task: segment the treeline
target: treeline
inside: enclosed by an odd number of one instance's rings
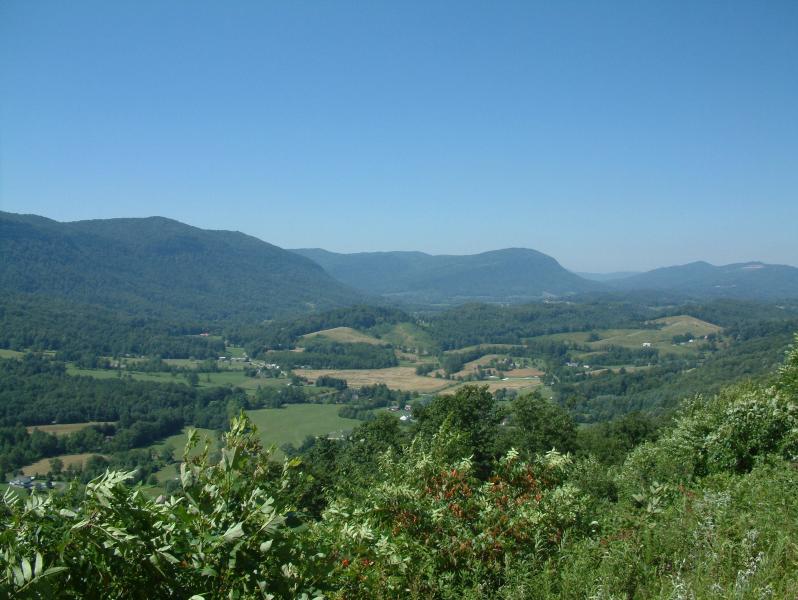
[[[312,338],[304,342],[304,352],[280,351],[273,351],[263,356],[270,362],[277,364],[283,369],[289,369],[305,367],[317,369],[376,369],[397,366],[398,361],[394,352],[390,347],[366,343],[343,343],[317,338]]]
[[[403,408],[412,401],[418,398],[418,394],[389,389],[385,384],[375,384],[360,387],[356,390],[350,389],[341,392],[337,397],[337,401],[343,403],[337,414],[342,417],[363,420],[371,420],[376,418],[374,410],[394,405],[399,408]]]
[[[301,336],[321,330],[339,327],[349,327],[366,331],[380,326],[414,321],[409,315],[401,310],[385,307],[362,305],[330,310],[320,313],[258,325],[230,325],[225,330],[227,337],[237,345],[245,346],[250,356],[257,356],[268,350],[287,350],[293,348]]]
[[[543,335],[573,331],[627,327],[650,327],[645,322],[656,315],[651,309],[626,303],[597,303],[591,304],[544,303],[505,307],[481,304],[473,304],[451,309],[429,320],[429,333],[440,346],[441,350],[450,350],[478,344],[503,343],[520,344],[527,338]]]
[[[133,317],[101,307],[76,304],[53,298],[30,295],[11,295],[0,298],[0,348],[17,350],[56,351],[60,360],[75,361],[89,361],[100,356],[152,356],[164,358],[214,358],[223,353],[224,345],[222,341],[196,335],[203,331],[200,325],[191,323],[177,324],[146,317]]]
[[[0,472],[4,473],[39,459],[64,453],[93,452],[111,453],[143,446],[178,432],[186,425],[224,430],[230,417],[243,408],[249,408],[249,401],[242,391],[223,387],[207,389],[200,389],[176,383],[167,384],[116,379],[99,379],[69,376],[65,372],[63,363],[28,354],[22,360],[0,360]],[[56,423],[114,422],[110,425],[96,425],[59,438],[36,430],[28,434],[24,427]]]
[[[662,357],[650,368],[632,371],[624,369],[588,375],[573,369],[561,368],[547,374],[547,383],[551,384],[558,402],[569,409],[579,422],[593,422],[606,421],[636,411],[646,412],[652,415],[665,415],[673,411],[681,400],[700,393],[711,394],[734,382],[749,379],[759,380],[768,376],[781,361],[792,340],[792,334],[782,330],[781,324],[773,323],[771,327],[754,327],[763,335],[739,340],[714,352],[696,357]]]

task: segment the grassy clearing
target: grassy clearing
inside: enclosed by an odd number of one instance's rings
[[[326,375],[347,380],[349,385],[356,388],[364,386],[383,383],[392,389],[396,389],[405,391],[436,392],[452,385],[450,381],[417,375],[413,367],[404,366],[380,369],[346,370],[328,370],[310,369],[306,370],[298,369],[293,372],[314,382],[318,376]]]
[[[464,347],[452,350],[448,350],[443,353],[448,354],[461,353],[487,349],[504,348],[509,349],[519,345],[519,344],[490,343],[489,343],[479,344]]]
[[[462,369],[458,372],[453,374],[454,377],[466,377],[470,375],[475,374],[480,366],[484,367],[488,365],[492,360],[506,358],[506,356],[495,354],[488,354],[464,364]]]
[[[232,358],[242,358],[246,356],[246,352],[243,347],[229,346],[225,347],[226,356]]]
[[[535,337],[529,339],[578,343],[588,346],[595,351],[600,351],[609,346],[619,346],[632,349],[641,349],[646,342],[663,353],[676,354],[691,354],[705,343],[702,338],[707,335],[720,333],[721,327],[688,315],[677,315],[679,316],[665,317],[651,322],[661,326],[657,329],[609,329],[603,330],[561,333]],[[695,336],[694,344],[674,345],[672,341],[673,336],[683,335],[689,332]],[[588,341],[592,332],[601,338],[596,341]],[[582,355],[587,358],[588,354]]]
[[[28,426],[26,428],[29,433],[35,430],[39,430],[45,433],[52,434],[60,437],[79,431],[93,425],[102,425],[111,424],[108,422],[84,422],[82,423],[56,424]]]
[[[9,359],[17,359],[23,357],[25,353],[13,350],[5,349],[0,349],[0,358]]]
[[[247,377],[242,370],[234,370],[209,373],[198,373],[199,378],[198,387],[205,388],[228,386],[240,387],[250,393],[254,393],[258,386],[271,387],[279,387],[287,385],[287,379],[274,379]],[[140,372],[123,370],[122,377],[140,381],[148,381],[162,383],[173,383],[188,385],[186,378],[182,375],[169,373],[153,372]],[[67,364],[67,374],[75,376],[87,376],[99,379],[106,379],[119,378],[118,370],[102,369],[83,369]]]
[[[501,389],[515,390],[519,392],[529,392],[543,387],[539,379],[508,379],[504,380],[498,380],[492,379],[488,380],[467,382],[461,383],[450,389],[445,390],[444,394],[454,393],[458,390],[467,385],[487,386],[489,391],[493,393]]]
[[[22,468],[23,475],[46,475],[50,470],[50,461],[54,458],[58,458],[62,460],[64,469],[73,466],[77,466],[82,467],[87,459],[92,456],[99,455],[96,453],[83,453],[79,454],[75,454],[61,455],[57,457],[45,458]]]
[[[398,348],[411,348],[422,354],[432,352],[435,347],[435,343],[426,331],[413,323],[400,323],[395,325],[388,331],[380,336],[382,340]]]
[[[181,383],[186,384],[186,379],[169,373],[147,372],[146,373],[123,370],[121,377],[129,377],[135,380],[142,381],[153,381],[163,383]],[[71,364],[67,364],[66,371],[68,375],[77,376],[86,376],[98,379],[111,379],[120,377],[119,371],[112,369],[89,369],[79,368]]]
[[[382,345],[387,343],[375,337],[368,335],[349,327],[337,327],[307,334],[301,337],[304,339],[321,338],[341,343],[366,343],[376,345]]]
[[[325,404],[295,404],[276,409],[263,409],[247,411],[248,415],[257,426],[261,439],[266,446],[274,445],[279,446],[286,443],[292,443],[297,446],[309,435],[313,436],[332,435],[337,436],[352,429],[361,423],[359,420],[342,418],[338,416],[339,405]],[[282,456],[280,452],[278,458]]]
[[[507,377],[514,378],[539,377],[543,377],[544,373],[543,371],[536,368],[520,368],[508,371],[505,373]]]

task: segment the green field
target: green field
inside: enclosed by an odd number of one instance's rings
[[[217,387],[230,385],[240,387],[253,394],[258,386],[269,387],[281,387],[287,385],[288,380],[280,378],[276,379],[247,377],[242,370],[222,371],[211,373],[198,373],[199,378],[198,387],[203,388]],[[188,385],[186,378],[181,374],[175,374],[163,372],[141,372],[122,370],[122,377],[128,377],[138,381],[149,381],[163,383],[175,383]],[[81,375],[101,379],[111,379],[119,377],[117,369],[83,369],[68,363],[67,374],[75,376]]]
[[[591,332],[569,332],[536,337],[530,340],[545,340],[570,342],[587,345],[595,352],[610,346],[618,346],[633,349],[640,349],[646,343],[663,353],[676,354],[689,354],[694,352],[704,344],[703,335],[718,334],[721,328],[711,323],[686,315],[680,315],[658,319],[651,322],[660,326],[655,329],[614,329],[598,330],[594,332],[600,339],[592,342],[588,341]],[[689,332],[695,336],[695,342],[691,344],[674,345],[672,341],[673,336],[683,335]],[[582,357],[586,359],[591,355],[586,353]]]
[[[4,349],[0,349],[0,358],[10,359],[17,358],[21,358],[25,353],[12,350]]]
[[[297,446],[308,436],[318,436],[330,434],[339,435],[343,432],[348,431],[362,423],[358,420],[342,418],[338,416],[339,405],[325,404],[295,404],[276,409],[261,409],[246,412],[257,427],[261,438],[265,446],[274,445],[278,447],[285,443],[292,443]]]
[[[399,348],[405,348],[416,349],[420,352],[432,352],[435,347],[435,343],[426,331],[412,323],[398,323],[385,333],[381,333],[380,340],[393,346]]]
[[[230,358],[242,358],[246,356],[246,350],[242,347],[231,346],[227,346],[225,349],[226,354],[224,355]]]

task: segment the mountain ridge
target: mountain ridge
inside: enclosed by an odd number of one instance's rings
[[[161,217],[77,221],[64,223],[38,216],[0,213],[0,252],[6,258],[0,266],[0,287],[9,292],[45,294],[82,303],[124,307],[144,314],[165,316],[170,313],[184,313],[198,318],[214,320],[236,318],[260,320],[283,315],[363,302],[364,296],[336,281],[314,262],[251,236],[238,232],[205,230]]]
[[[553,257],[528,248],[508,248],[467,255],[433,255],[415,251],[370,252],[348,254],[336,253],[320,249],[305,248],[291,250],[317,262],[335,278],[360,291],[408,300],[440,302],[452,301],[457,302],[482,300],[489,301],[529,301],[552,297],[562,297],[600,289],[600,285],[581,278],[562,267]]]

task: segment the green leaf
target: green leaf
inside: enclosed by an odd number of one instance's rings
[[[244,535],[243,526],[242,521],[233,526],[228,529],[223,535],[223,539],[228,543],[232,542]]]
[[[32,568],[30,562],[24,557],[21,565],[24,578],[25,581],[29,581],[32,577]]]

